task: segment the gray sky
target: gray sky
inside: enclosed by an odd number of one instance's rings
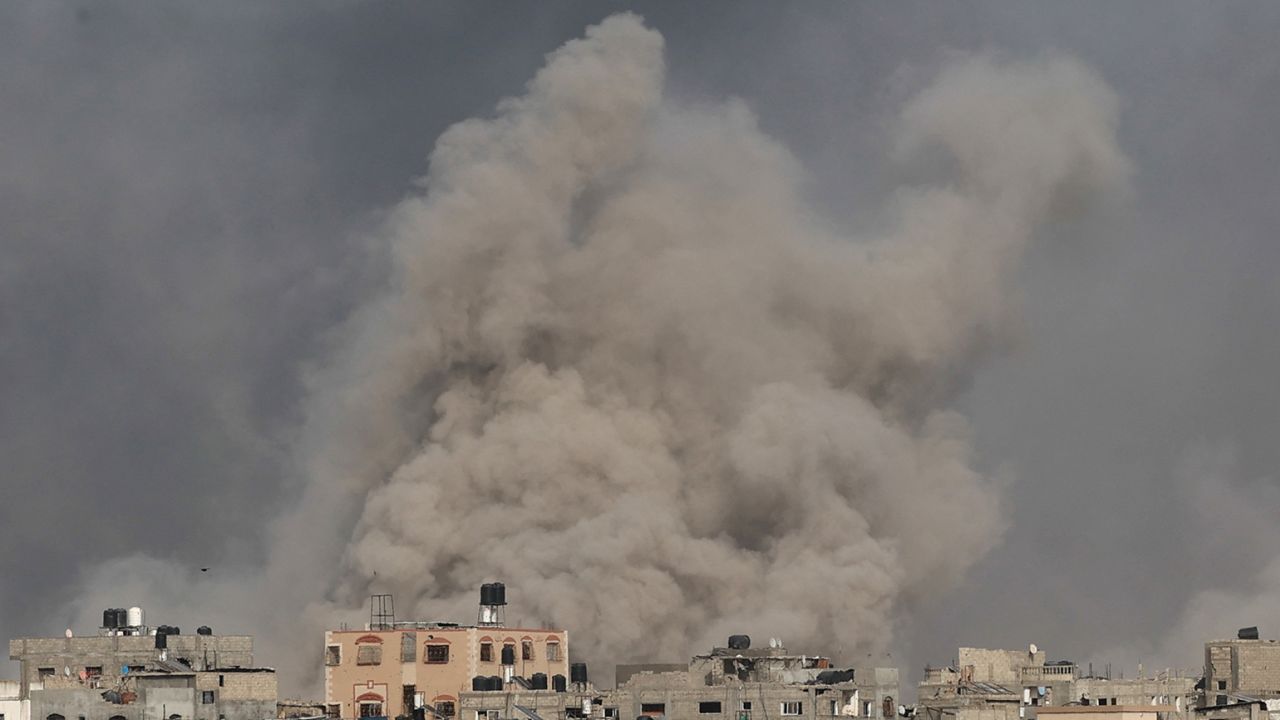
[[[1003,543],[979,563],[961,589],[904,614],[897,655],[910,668],[949,660],[958,644],[1018,646],[1034,641],[1057,657],[1193,665],[1197,647],[1163,642],[1202,590],[1217,587],[1250,599],[1278,544],[1265,509],[1275,507],[1280,427],[1280,284],[1275,283],[1280,187],[1280,6],[1269,3],[636,3],[525,4],[161,3],[13,3],[0,7],[0,368],[0,637],[61,632],[81,574],[100,561],[140,553],[225,573],[263,563],[265,532],[299,492],[286,459],[299,424],[302,370],[324,358],[328,331],[381,283],[386,260],[367,232],[426,169],[426,154],[442,130],[519,91],[550,51],[615,9],[633,8],[667,39],[668,93],[688,100],[740,97],[810,173],[810,198],[837,222],[854,224],[896,184],[883,149],[893,113],[959,51],[990,50],[1013,58],[1068,53],[1100,73],[1121,98],[1120,143],[1135,165],[1134,193],[1084,225],[1049,229],[1030,251],[1020,278],[1022,322],[1014,342],[968,382],[956,407],[972,419],[980,468],[1009,475],[1010,526]],[[1269,620],[1227,614],[1194,621],[1205,632],[1225,633]]]

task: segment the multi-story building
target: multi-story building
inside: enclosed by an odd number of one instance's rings
[[[0,681],[0,720],[29,720],[29,702],[22,699],[20,691],[20,681]]]
[[[1205,644],[1204,691],[1202,706],[1222,706],[1245,702],[1280,698],[1280,641],[1259,639],[1257,627],[1241,628],[1236,639],[1210,641]]]
[[[898,672],[896,668],[836,669],[825,656],[790,654],[780,642],[771,642],[769,648],[751,649],[745,636],[733,636],[728,647],[713,649],[710,654],[694,656],[688,664],[619,665],[616,672],[617,688],[610,690],[598,690],[587,681],[585,665],[573,665],[568,686],[540,688],[519,681],[488,689],[463,692],[461,702],[462,720],[566,720],[570,718],[617,718],[660,717],[677,720],[781,720],[785,718],[808,719],[843,717],[890,718],[897,716]]]
[[[19,700],[26,702],[29,720],[265,720],[275,717],[277,685],[274,669],[253,667],[253,641],[251,636],[218,636],[205,626],[193,635],[183,635],[177,627],[161,626],[153,630],[141,624],[141,610],[136,611],[137,622],[125,625],[125,610],[108,610],[98,636],[76,637],[70,631],[62,638],[20,638],[9,641],[9,659],[20,661]]]
[[[395,621],[388,596],[374,596],[369,627],[359,630],[334,630],[325,633],[325,704],[330,717],[347,718],[411,715],[420,708],[438,717],[455,716],[460,693],[473,685],[473,678],[480,677],[509,680],[517,676],[567,677],[568,671],[568,634],[562,629],[505,627],[505,587],[499,582],[482,587],[480,612],[475,626],[444,622]]]
[[[1140,672],[1138,677],[1129,679],[1081,675],[1076,663],[1068,661],[1046,662],[1044,653],[1033,645],[1027,651],[960,648],[958,667],[926,668],[926,676],[919,686],[919,713],[933,720],[954,716],[962,720],[1007,720],[1033,718],[1043,709],[1068,706],[1093,707],[1169,707],[1169,711],[1186,717],[1195,704],[1197,678],[1166,670],[1148,678]]]

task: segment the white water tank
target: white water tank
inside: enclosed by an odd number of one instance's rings
[[[143,625],[143,612],[141,607],[134,606],[127,609],[127,625],[131,627],[139,627]]]

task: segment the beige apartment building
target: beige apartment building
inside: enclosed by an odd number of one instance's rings
[[[526,686],[536,674],[544,679],[569,676],[567,632],[559,629],[506,627],[503,621],[505,589],[499,582],[483,587],[478,623],[466,626],[442,622],[396,621],[387,613],[372,612],[370,626],[360,630],[334,630],[325,632],[325,699],[327,715],[334,718],[349,718],[410,716],[421,708],[427,718],[455,717],[461,692],[471,690],[476,682]],[[374,603],[384,602],[385,596],[375,596]]]

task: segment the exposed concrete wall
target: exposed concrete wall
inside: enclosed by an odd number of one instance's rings
[[[1016,687],[1020,685],[1022,667],[1043,666],[1045,662],[1045,653],[1039,650],[1034,654],[1027,650],[990,649],[961,647],[958,653],[959,669],[963,675],[967,667],[973,667],[971,681],[1000,684],[1009,687]]]

